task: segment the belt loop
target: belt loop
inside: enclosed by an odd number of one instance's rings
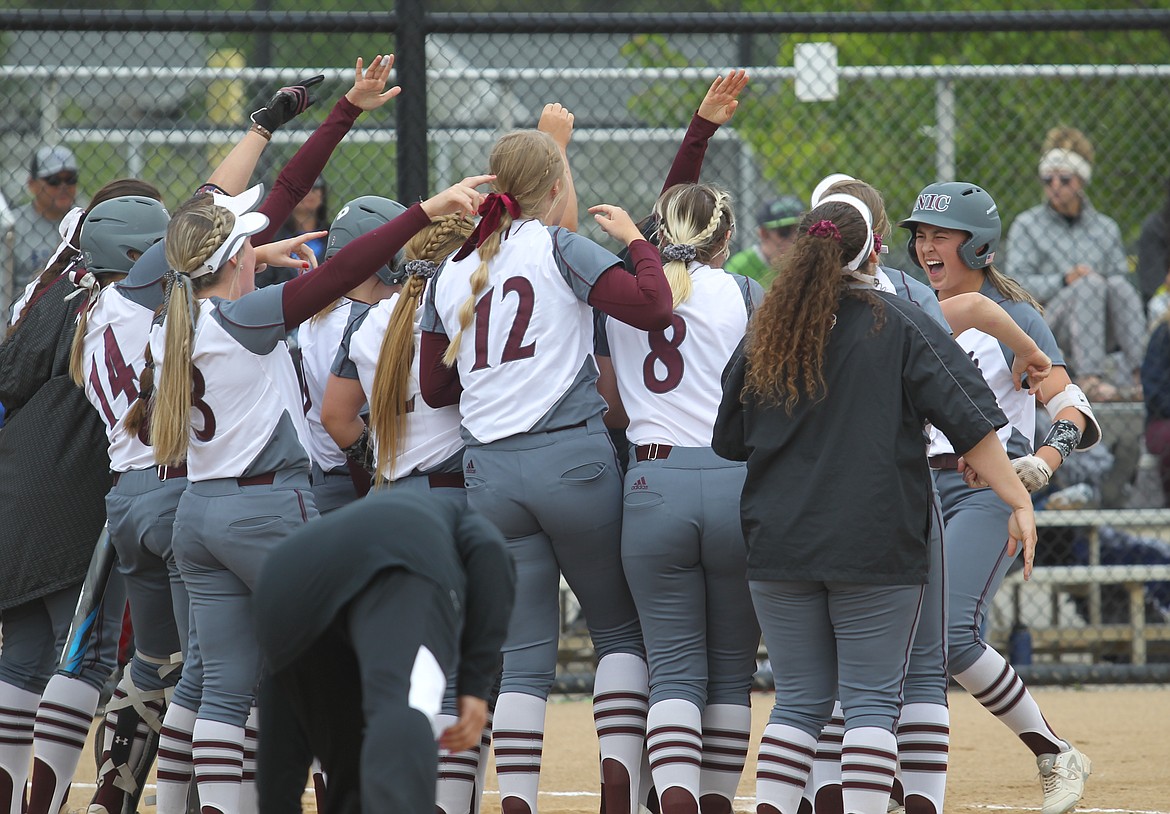
[[[167,471],[168,467],[165,465],[158,465],[156,469],[156,474],[159,481],[165,481],[167,478]]]
[[[652,461],[657,459],[659,450],[659,444],[655,442],[648,445],[647,456],[646,460]]]

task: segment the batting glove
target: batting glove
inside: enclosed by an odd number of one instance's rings
[[[280,127],[304,111],[316,101],[310,90],[324,81],[324,75],[317,75],[301,81],[294,85],[280,88],[269,101],[266,106],[251,113],[251,120],[270,132],[274,132]]]
[[[1034,493],[1048,485],[1053,473],[1051,469],[1044,460],[1033,454],[1012,460],[1013,468],[1029,493]]]

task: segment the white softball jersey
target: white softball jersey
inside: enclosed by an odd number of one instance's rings
[[[309,432],[309,452],[313,462],[327,472],[346,466],[346,456],[328,434],[321,422],[321,408],[329,372],[354,307],[364,309],[364,305],[342,297],[324,316],[306,321],[300,325],[297,334],[303,376],[305,416]]]
[[[257,475],[283,468],[308,467],[309,432],[304,415],[300,384],[285,340],[280,286],[269,286],[235,301],[209,299],[199,300],[199,315],[193,345],[193,404],[190,414],[190,444],[187,463],[190,482]],[[151,347],[159,372],[165,364],[163,325],[152,327]]]
[[[689,269],[693,286],[692,296],[675,308],[671,327],[664,330],[646,332],[612,319],[605,319],[606,338],[621,398],[630,421],[626,437],[635,445],[657,443],[685,447],[709,447],[722,393],[721,375],[746,330],[749,313],[743,290],[732,274],[693,261]]]
[[[592,364],[593,336],[591,307],[571,287],[556,262],[551,231],[537,220],[514,223],[498,254],[489,265],[489,280],[477,300],[474,319],[462,336],[456,363],[463,390],[459,405],[463,426],[475,439],[484,444],[531,430],[572,386],[585,363]],[[470,277],[480,263],[478,251],[458,262],[449,261],[433,282],[435,312],[450,337],[460,326],[459,311],[470,295]],[[605,268],[582,269],[590,286]]]
[[[408,409],[401,451],[394,461],[392,471],[388,467],[380,473],[390,481],[413,474],[432,471],[464,447],[460,429],[460,411],[455,405],[435,409],[427,405],[420,395],[419,370],[420,317],[422,310],[421,306],[415,311],[413,336],[414,352],[407,392]],[[373,393],[374,377],[382,343],[393,311],[400,295],[396,294],[372,306],[354,328],[349,340],[348,357],[355,367],[368,402]]]
[[[122,295],[116,286],[109,286],[100,292],[97,301],[88,317],[83,347],[84,391],[105,424],[108,439],[111,470],[119,473],[154,467],[153,450],[137,436],[126,430],[124,425],[126,414],[137,399],[140,377],[145,365],[145,353],[154,313]]]

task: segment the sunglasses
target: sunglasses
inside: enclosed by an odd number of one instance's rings
[[[1044,175],[1040,176],[1040,179],[1045,186],[1049,185],[1055,180],[1059,181],[1060,186],[1066,186],[1070,184],[1076,176],[1071,174],[1060,174],[1058,175]]]
[[[57,175],[50,177],[41,179],[43,183],[51,187],[58,187],[63,185],[68,186],[74,186],[78,184],[79,178],[77,174],[68,174],[66,175]]]

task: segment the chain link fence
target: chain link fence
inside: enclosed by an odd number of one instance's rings
[[[799,1],[771,14],[767,3],[638,4],[645,12],[613,14],[601,3],[567,2],[558,13],[523,13],[528,4],[399,2],[391,13],[371,13],[341,0],[329,8],[283,0],[221,1],[163,13],[135,3],[22,4],[0,11],[0,236],[0,304],[10,301],[53,249],[56,218],[116,176],[139,176],[157,185],[172,206],[190,194],[243,132],[250,113],[281,85],[318,70],[326,75],[316,107],[275,135],[258,173],[268,182],[349,86],[355,57],[394,51],[403,95],[384,109],[362,116],[323,175],[327,217],[358,194],[387,194],[407,201],[485,168],[487,152],[501,130],[534,125],[545,102],[561,102],[577,115],[570,155],[581,205],[616,202],[637,215],[648,213],[689,120],[711,80],[730,66],[749,68],[751,80],[735,118],[712,139],[702,177],[733,192],[738,220],[734,251],[756,247],[760,208],[786,193],[806,201],[816,181],[832,171],[858,175],[884,192],[891,222],[909,214],[918,190],[935,180],[972,180],[994,195],[1006,228],[996,261],[1048,305],[1073,374],[1095,399],[1106,440],[1091,452],[1075,453],[1038,502],[1043,535],[1036,575],[1029,584],[1010,575],[987,620],[989,638],[1017,661],[1052,675],[1164,676],[1170,657],[1170,517],[1163,488],[1170,485],[1170,335],[1165,327],[1170,219],[1170,108],[1165,103],[1170,12],[1160,4],[1108,3],[1106,10],[1000,10],[1001,2],[964,3],[964,12],[932,11],[938,4],[873,2],[836,13],[801,13]],[[884,263],[922,276],[906,254],[905,232],[894,227],[884,237],[892,249]],[[1088,206],[1060,216],[1060,197],[1081,188]],[[1055,148],[1078,154],[1062,166],[1041,160]],[[48,164],[32,170],[38,150],[55,145],[70,151],[43,154]],[[605,242],[586,217],[581,230]]]

